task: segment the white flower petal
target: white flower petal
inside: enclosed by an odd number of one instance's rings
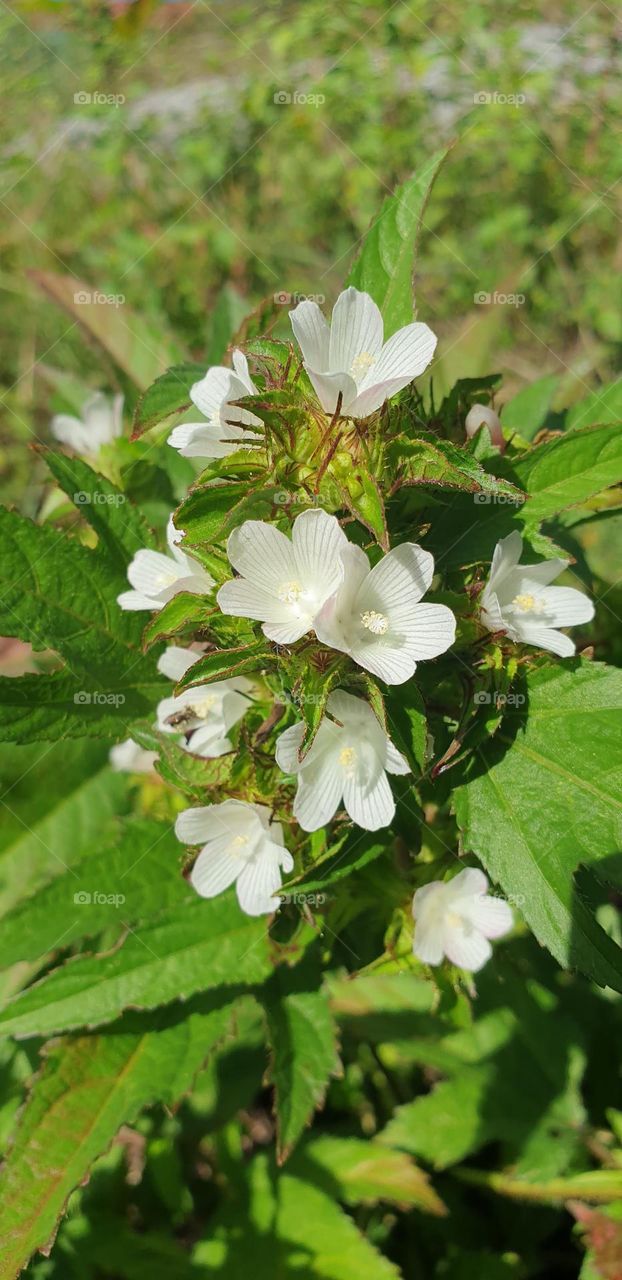
[[[522,552],[522,538],[516,530],[497,543],[493,554],[490,571],[486,586],[486,590],[493,588],[498,589],[509,572],[518,565]]]
[[[141,748],[133,739],[128,739],[113,746],[109,753],[109,762],[114,771],[147,773],[154,771],[154,766],[159,757],[157,753]]]
[[[395,746],[391,740],[387,737],[384,766],[387,771],[393,774],[400,775],[404,775],[412,772],[406,758]]]
[[[246,393],[251,395],[257,394],[257,390],[250,376],[247,357],[241,349],[235,348],[232,353],[232,362],[233,368],[237,377],[245,387]]]
[[[561,627],[584,624],[590,621],[594,616],[594,605],[587,595],[571,587],[551,587],[547,586],[541,591],[546,613],[551,615],[551,620],[554,627]]]
[[[249,618],[263,622],[268,621],[288,627],[292,625],[291,607],[278,599],[268,591],[243,578],[227,581],[219,590],[216,597],[218,606],[224,614]]]
[[[284,583],[296,581],[298,571],[292,544],[288,538],[274,526],[262,521],[248,520],[232,532],[227,542],[227,554],[234,569],[254,585],[275,596]]]
[[[145,596],[156,598],[174,584],[181,576],[180,567],[169,557],[159,552],[147,549],[141,549],[135,555],[128,568],[127,574],[129,582],[134,589]]]
[[[432,358],[437,344],[437,337],[425,323],[413,322],[394,333],[383,346],[376,365],[369,373],[360,390],[362,391],[377,383],[395,379],[404,380],[403,385],[417,377],[426,369]]]
[[[321,373],[306,365],[308,374],[324,412],[331,415],[335,412],[340,392],[342,397],[341,413],[347,414],[356,398],[357,390],[355,381],[349,374],[340,372],[330,373]]]
[[[210,805],[200,807],[190,808],[181,812],[178,816],[175,825],[175,833],[180,842],[190,844],[197,844],[205,842],[217,834],[214,828],[214,810],[217,806]]]
[[[230,398],[233,374],[231,370],[222,366],[215,366],[208,369],[203,378],[193,384],[190,390],[190,397],[195,406],[209,419],[219,414],[221,405]]]
[[[161,673],[177,683],[202,655],[197,652],[173,645],[168,647],[158,660],[157,667]]]
[[[263,625],[262,630],[267,638],[278,645],[290,645],[296,642],[311,629],[311,619],[307,617],[293,620],[286,624],[279,624],[271,622],[267,622]]]
[[[561,632],[554,629],[525,623],[521,623],[517,628],[520,640],[525,643],[550,651],[561,657],[572,657],[576,651],[576,647],[572,639]]]
[[[353,644],[350,651],[353,658],[359,665],[389,684],[401,684],[412,677],[416,668],[416,662],[405,647],[394,647],[379,640],[372,643]]]
[[[259,848],[254,858],[244,866],[237,880],[237,895],[241,909],[249,915],[254,916],[271,913],[281,905],[280,900],[274,896],[281,885],[280,857],[282,852],[271,842],[266,839]]]
[[[303,582],[307,591],[315,597],[315,613],[321,607],[326,599],[336,590],[343,578],[343,567],[339,555],[348,543],[336,517],[318,509],[304,512],[298,516],[294,522],[292,533],[292,543],[298,572],[296,576]]]
[[[461,907],[461,912],[472,926],[489,939],[501,937],[513,927],[513,914],[509,905],[504,899],[486,895],[472,898],[469,902]]]
[[[360,587],[370,572],[369,561],[361,548],[349,543],[341,552],[340,557],[343,573],[343,582],[336,592],[328,598],[314,622],[314,627],[317,637],[322,643],[343,652],[348,652],[348,641],[355,603]]]
[[[57,414],[51,420],[51,431],[54,437],[61,443],[71,448],[76,452],[90,454],[97,452],[99,444],[78,417],[66,414]]]
[[[413,605],[419,601],[431,585],[434,571],[434,560],[432,555],[416,544],[404,542],[385,555],[370,572],[358,599],[362,609],[376,609],[391,616],[392,627],[398,629],[402,616],[407,618]]]
[[[483,967],[492,954],[492,948],[487,938],[480,932],[472,928],[466,923],[445,924],[443,949],[448,959],[454,964],[470,972],[477,972]]]
[[[289,313],[293,331],[303,356],[305,363],[314,369],[320,370],[328,370],[329,364],[329,347],[330,331],[329,326],[319,306],[315,302],[304,300],[298,304],[294,310]]]
[[[148,609],[149,610],[160,610],[163,606],[164,600],[155,600],[136,591],[127,591],[117,596],[117,602],[121,609],[136,611]]]
[[[452,612],[447,606],[434,604],[420,603],[412,609],[412,619],[407,630],[409,652],[417,661],[431,659],[445,652],[455,642],[456,620]]]
[[[392,822],[395,812],[395,804],[388,780],[383,768],[379,763],[377,770],[362,781],[355,771],[351,776],[345,778],[343,789],[344,806],[350,817],[358,826],[370,831],[375,831],[387,826]]]
[[[568,567],[569,561],[558,558],[554,558],[536,564],[532,564],[521,566],[522,573],[528,578],[531,583],[536,584],[540,587],[547,586],[552,582]]]
[[[347,372],[357,380],[353,368],[357,359],[362,356],[379,357],[383,340],[383,321],[378,307],[369,294],[359,291],[353,287],[349,287],[339,295],[332,314],[329,349],[329,369],[334,372]]]
[[[230,838],[227,834],[209,842],[201,851],[192,869],[190,882],[199,895],[204,898],[211,898],[226,890],[239,877],[241,864],[240,860],[235,858],[229,850]]]
[[[445,891],[452,903],[467,898],[484,896],[488,889],[488,878],[480,868],[466,867],[450,880],[445,887]]]
[[[275,753],[276,763],[285,774],[297,774],[301,768],[298,752],[304,738],[305,728],[304,722],[300,721],[280,734],[276,744]]]
[[[204,724],[198,727],[192,732],[188,743],[182,745],[184,749],[203,758],[214,759],[229,753],[233,749],[231,741],[227,738],[222,736],[222,726],[216,722]]]
[[[310,764],[299,774],[297,795],[294,802],[293,813],[303,830],[314,831],[325,825],[331,820],[341,803],[343,788],[343,778],[342,771],[336,767],[332,753],[327,752],[321,754],[314,764]]]

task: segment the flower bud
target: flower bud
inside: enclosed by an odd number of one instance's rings
[[[503,434],[500,420],[498,414],[488,406],[474,404],[465,418],[465,424],[466,434],[469,439],[474,436],[481,425],[485,425],[488,429],[492,443],[498,447],[502,453],[505,449],[506,444]]]

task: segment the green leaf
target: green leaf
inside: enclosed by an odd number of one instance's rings
[[[61,947],[65,948],[78,939],[94,935],[111,926],[121,931],[130,923],[155,917],[175,905],[192,901],[193,895],[182,876],[180,866],[181,848],[170,825],[146,820],[136,820],[122,826],[112,841],[83,859],[4,916],[0,933],[0,969],[22,960],[31,960]]]
[[[183,792],[190,798],[204,805],[209,790],[209,802],[215,802],[215,791],[231,789],[231,773],[236,760],[236,754],[232,752],[220,757],[206,758],[193,755],[176,742],[174,736],[155,730],[149,725],[140,724],[132,727],[133,739],[147,750],[157,751],[159,757],[155,766],[157,772],[169,783]],[[223,794],[223,800],[228,796]]]
[[[390,444],[387,453],[398,478],[395,488],[414,486],[427,486],[462,490],[471,493],[488,494],[520,505],[525,497],[515,485],[502,478],[489,474],[467,450],[459,448],[448,441],[422,437],[412,440],[400,436]]]
[[[615,382],[590,393],[587,397],[570,407],[567,413],[565,425],[567,430],[598,424],[605,424],[609,423],[620,424],[622,420],[622,378]]]
[[[112,771],[108,764],[108,748],[99,744],[62,742],[51,746],[22,746],[0,747],[0,786],[2,797],[2,817],[0,843],[0,911],[7,911],[28,894],[36,893],[42,885],[75,866],[92,851],[95,841],[104,841],[112,831],[112,820],[115,814],[124,812],[128,803],[128,785],[126,776]]]
[[[145,388],[182,354],[171,337],[163,339],[138,315],[125,305],[102,304],[92,290],[74,277],[36,270],[29,273],[40,288],[67,312],[110,357],[137,387]]]
[[[412,680],[405,689],[388,688],[386,696],[387,720],[387,730],[394,743],[406,757],[415,776],[425,772],[428,759],[428,737],[425,707],[422,698]]]
[[[428,1176],[403,1153],[391,1150],[377,1142],[353,1138],[342,1138],[327,1134],[307,1139],[290,1160],[287,1171],[324,1188],[328,1194],[335,1192],[347,1204],[376,1204],[379,1200],[395,1204],[405,1209],[415,1207],[439,1216],[446,1212],[444,1205],[430,1184]]]
[[[330,1077],[340,1070],[335,1022],[326,992],[320,989],[321,975],[319,965],[306,960],[292,969],[279,966],[261,998],[266,1012],[271,1050],[271,1075],[275,1088],[275,1107],[277,1119],[277,1148],[279,1163],[284,1162],[311,1120],[315,1110],[323,1104]]]
[[[330,845],[326,852],[302,873],[283,886],[283,892],[287,892],[290,888],[296,893],[313,894],[341,881],[388,852],[389,836],[382,834],[362,833],[358,829],[347,833],[346,837]]]
[[[162,640],[177,636],[182,632],[188,632],[188,639],[193,639],[198,631],[206,627],[214,611],[214,605],[204,597],[185,592],[180,592],[154,614],[143,631],[143,646],[147,648]]]
[[[77,955],[7,1004],[0,1016],[0,1033],[23,1036],[51,1034],[112,1021],[129,1007],[148,1009],[210,989],[262,982],[271,971],[266,922],[243,915],[233,891],[212,901],[196,900],[171,910],[157,923],[144,925],[131,932],[122,947],[105,957]]]
[[[152,427],[172,416],[184,413],[193,406],[190,396],[191,387],[205,375],[205,368],[195,363],[186,362],[168,369],[143,393],[138,401],[134,414],[132,438],[136,439]]]
[[[521,389],[502,409],[501,418],[504,428],[517,432],[523,440],[531,441],[545,423],[550,407],[561,381],[558,374],[541,378]]]
[[[198,486],[191,491],[176,513],[175,520],[178,527],[184,529],[186,535],[184,545],[189,547],[220,543],[226,540],[231,532],[246,519],[273,520],[283,513],[278,500],[282,490],[273,485],[259,490],[250,488],[248,478],[240,481],[228,481]]]
[[[182,678],[176,687],[181,690],[217,680],[228,679],[245,673],[256,672],[267,667],[273,667],[277,664],[274,652],[268,649],[266,641],[262,639],[251,644],[222,651],[209,652],[199,659]]]
[[[208,1272],[231,1278],[244,1275],[251,1257],[254,1280],[271,1280],[300,1273],[300,1277],[316,1280],[401,1280],[397,1268],[360,1233],[352,1219],[335,1202],[334,1196],[285,1171],[278,1174],[265,1153],[258,1153],[248,1167],[242,1198],[235,1200],[212,1220],[209,1238],[195,1248],[194,1261],[205,1266]],[[241,1218],[245,1229],[239,1230]]]
[[[180,1013],[179,1005],[147,1020],[131,1014],[114,1028],[114,1034],[85,1035],[48,1048],[43,1066],[21,1115],[14,1142],[0,1177],[0,1235],[4,1242],[0,1271],[0,1280],[13,1280],[35,1251],[49,1245],[71,1191],[83,1182],[94,1160],[107,1148],[122,1124],[133,1123],[142,1108],[159,1100],[170,1107],[191,1088],[196,1073],[229,1031],[233,1007],[216,1000],[199,1002]]]
[[[527,493],[527,499],[521,513],[523,519],[534,523],[546,520],[570,507],[577,506],[596,494],[622,481],[622,431],[618,426],[608,425],[579,429],[537,446],[508,463],[512,476]]]
[[[413,279],[416,251],[426,206],[433,184],[450,148],[445,148],[431,156],[416,174],[401,186],[385,201],[378,217],[367,233],[362,250],[347,279],[346,284],[369,293],[381,310],[384,322],[385,340],[401,327],[411,323],[414,317],[413,298]]]
[[[524,917],[537,938],[563,966],[578,968],[599,983],[622,991],[622,953],[597,922],[588,900],[578,890],[574,876],[580,865],[590,867],[603,880],[622,886],[619,864],[611,857],[622,844],[622,792],[617,764],[620,710],[622,706],[622,673],[606,665],[579,661],[543,668],[527,676],[524,704],[509,706],[494,740],[476,752],[466,772],[467,781],[454,792],[455,809],[465,849],[473,851],[506,895],[518,895]]]
[[[79,457],[40,449],[40,452],[58,484],[69,497],[85,519],[97,534],[100,541],[113,559],[117,560],[124,575],[128,564],[136,552],[142,548],[152,548],[156,546],[153,532],[137,507],[128,501],[124,493],[103,476],[95,471]]]
[[[18,677],[0,677],[0,737],[2,741],[22,744],[66,738],[102,738],[118,741],[130,736],[133,722],[148,715],[158,700],[170,693],[170,683],[157,676],[146,679],[142,663],[139,669],[130,670],[131,681],[120,672],[115,676],[105,675],[97,678],[97,688],[93,689],[94,679],[58,672]]]
[[[351,476],[341,488],[344,505],[372,534],[385,552],[389,550],[389,539],[383,498],[378,484],[371,472],[358,469],[353,465]]]

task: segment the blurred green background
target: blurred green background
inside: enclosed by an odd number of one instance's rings
[[[307,292],[333,303],[358,243],[386,193],[449,139],[458,137],[426,213],[418,270],[418,314],[441,335],[435,378],[444,388],[458,376],[503,371],[502,404],[530,382],[551,374],[552,405],[567,406],[615,380],[622,343],[620,306],[620,46],[614,11],[605,4],[568,0],[543,7],[520,0],[505,3],[355,0],[244,4],[231,0],[185,3],[24,0],[0,6],[2,49],[0,144],[2,231],[0,278],[0,430],[1,496],[32,510],[39,471],[27,444],[46,439],[59,373],[71,373],[92,387],[119,388],[119,371],[88,343],[79,324],[44,295],[32,271],[55,271],[124,303],[101,303],[102,323],[123,324],[123,306],[143,316],[154,335],[174,334],[178,351],[205,362],[219,358],[244,311],[279,292]]]

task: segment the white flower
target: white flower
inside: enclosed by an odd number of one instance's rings
[[[110,748],[109,759],[111,766],[115,771],[135,773],[146,773],[153,772],[155,762],[158,758],[157,753],[142,748],[130,738]]]
[[[207,758],[215,758],[232,750],[232,744],[226,734],[244,715],[250,704],[244,693],[253,687],[243,676],[231,679],[185,690],[178,695],[163,699],[157,706],[157,727],[165,733],[184,733],[186,741],[181,744],[188,752]],[[157,663],[160,672],[177,682],[200,659],[201,653],[170,645]]]
[[[122,414],[124,397],[120,394],[115,395],[110,401],[103,392],[96,392],[83,403],[81,418],[66,414],[58,414],[53,417],[51,423],[52,434],[61,443],[68,446],[77,453],[93,457],[97,455],[102,445],[108,444],[122,433]]]
[[[243,430],[245,425],[263,426],[261,420],[250,412],[231,403],[250,395],[257,395],[258,391],[250,378],[247,359],[241,351],[237,349],[232,354],[233,370],[222,366],[211,367],[202,379],[192,386],[190,396],[194,404],[205,416],[208,421],[179,424],[168,438],[168,444],[177,449],[183,457],[223,458],[240,447],[245,447],[244,442],[256,438],[255,433]]]
[[[594,617],[594,605],[584,593],[569,587],[552,587],[548,585],[567,567],[569,562],[561,559],[550,559],[537,564],[521,565],[522,541],[520,534],[516,531],[499,541],[494,552],[489,576],[480,600],[482,622],[492,632],[506,632],[512,640],[537,646],[563,657],[575,654],[575,643],[556,628],[586,623]]]
[[[455,965],[472,972],[480,970],[493,953],[488,939],[501,937],[512,927],[513,919],[509,905],[502,899],[487,895],[488,883],[486,875],[480,869],[466,868],[448,882],[434,881],[417,890],[414,895],[412,908],[415,925],[413,953],[426,964],[438,965],[445,956]]]
[[[433,556],[416,544],[403,543],[387,554],[371,569],[366,554],[358,547],[348,544],[341,554],[344,571],[344,582],[327,602],[315,621],[316,635],[321,642],[350,655],[359,665],[390,684],[399,684],[413,676],[417,661],[434,658],[448,649],[455,639],[455,617],[446,606],[419,603],[432,581],[434,566]]]
[[[191,557],[183,552],[178,544],[185,535],[176,529],[170,516],[167,527],[167,542],[172,555],[168,555],[148,549],[141,549],[136,553],[127,570],[128,580],[134,589],[123,593],[116,598],[122,610],[159,610],[177,594],[184,591],[199,595],[208,593],[214,585],[214,581],[205,569]]]
[[[222,803],[183,811],[178,817],[175,829],[178,839],[189,844],[204,844],[191,872],[191,883],[201,897],[210,898],[222,892],[235,882],[240,908],[252,916],[273,912],[280,906],[280,899],[273,896],[281,886],[281,869],[288,873],[293,870],[293,858],[284,846],[281,826],[271,820],[268,807],[235,800],[228,800]]]
[[[246,617],[262,621],[264,634],[276,643],[291,644],[312,629],[315,617],[329,595],[335,591],[344,574],[339,551],[348,544],[336,518],[318,508],[300,514],[294,522],[291,540],[274,526],[263,521],[246,521],[230,535],[227,546],[229,561],[241,576],[226,583],[218,590],[217,601],[223,613]]]
[[[497,446],[502,453],[505,449],[506,443],[503,433],[500,419],[496,412],[488,406],[474,404],[465,418],[465,428],[467,437],[472,438],[483,424],[487,427],[493,444]]]
[[[305,366],[324,411],[329,414],[335,413],[339,393],[342,393],[341,415],[364,419],[424,371],[432,359],[438,339],[424,323],[412,323],[397,331],[385,343],[383,322],[380,310],[368,294],[351,287],[340,294],[333,310],[331,324],[326,321],[317,303],[304,300],[290,314],[294,334],[302,351]]]
[[[304,723],[298,723],[281,733],[276,746],[276,760],[283,772],[298,774],[298,786],[293,812],[304,831],[315,831],[330,821],[342,801],[352,821],[367,830],[375,831],[390,824],[396,810],[386,771],[397,774],[409,773],[409,765],[385,733],[368,703],[340,690],[329,694],[326,711],[334,719],[323,718],[312,746],[301,763],[298,755],[304,734]]]

